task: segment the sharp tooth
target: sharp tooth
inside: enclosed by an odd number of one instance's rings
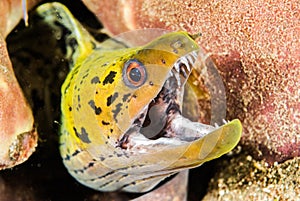
[[[181,86],[184,81],[189,75],[191,71],[192,67],[193,67],[198,55],[196,51],[194,51],[180,58],[176,61],[174,65],[174,70],[178,73],[173,72],[178,82],[178,85]],[[182,76],[181,79],[179,75],[180,75]],[[184,79],[182,79],[183,76]]]
[[[229,122],[224,119],[222,119],[222,121],[225,125],[226,124],[228,123]]]
[[[185,57],[181,60],[181,64],[182,62],[185,66],[189,66],[189,60],[188,62],[187,57]]]
[[[180,70],[180,61],[176,61],[175,66],[174,64],[175,69],[179,74]]]

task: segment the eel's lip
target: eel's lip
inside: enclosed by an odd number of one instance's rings
[[[152,167],[154,172],[169,174],[171,174],[182,170],[196,167],[206,162],[217,158],[229,152],[237,145],[241,138],[242,128],[241,122],[237,119],[235,119],[217,128],[212,127],[215,130],[208,131],[205,135],[191,141],[185,141],[175,137],[170,138],[162,137],[155,140],[147,139],[144,135],[137,133],[133,133],[128,137],[129,139],[125,151],[135,156],[132,158],[138,163],[141,161],[145,162]]]

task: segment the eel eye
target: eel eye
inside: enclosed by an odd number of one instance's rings
[[[146,70],[144,65],[139,61],[135,59],[131,59],[126,62],[123,69],[123,79],[126,85],[132,88],[136,88],[139,87],[144,84],[147,78]]]

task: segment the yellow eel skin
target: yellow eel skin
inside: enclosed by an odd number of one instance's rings
[[[60,150],[63,161],[70,174],[79,182],[91,188],[102,191],[112,191],[145,192],[150,190],[167,177],[185,169],[196,167],[207,161],[217,158],[233,149],[239,142],[242,130],[240,120],[234,120],[216,128],[196,122],[191,122],[181,115],[183,87],[188,78],[199,49],[198,45],[188,33],[180,31],[165,34],[142,46],[130,48],[115,39],[100,43],[96,42],[89,34],[74,18],[65,6],[58,3],[47,3],[37,8],[37,13],[57,31],[63,27],[68,30],[66,38],[67,50],[71,60],[71,70],[62,87],[61,111]],[[164,121],[159,132],[152,130],[153,122],[159,124]]]

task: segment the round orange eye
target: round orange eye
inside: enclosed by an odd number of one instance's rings
[[[144,65],[139,61],[135,59],[131,59],[125,63],[123,70],[123,79],[126,85],[132,88],[136,88],[139,87],[144,84],[147,78],[146,70]]]

